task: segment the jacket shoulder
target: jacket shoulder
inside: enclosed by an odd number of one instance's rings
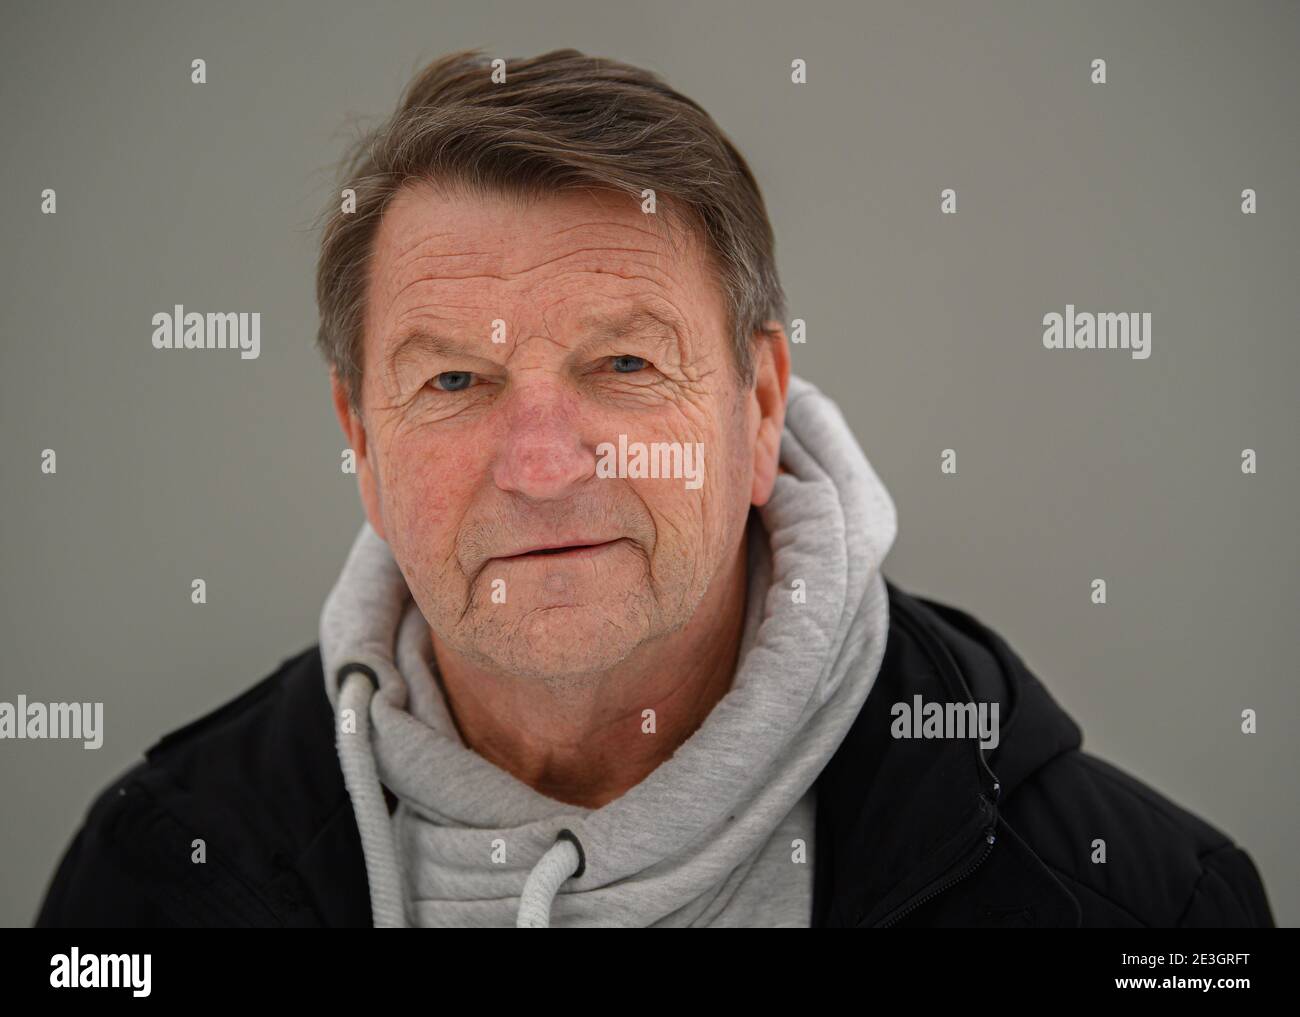
[[[959,607],[903,591],[890,584],[891,615],[905,621],[911,642],[931,644],[933,655],[948,662],[977,700],[998,701],[1003,709],[1002,739],[985,759],[1004,789],[997,808],[1003,825],[1078,901],[1084,926],[1219,927],[1272,927],[1274,920],[1261,877],[1248,853],[1223,831],[1128,772],[1082,748],[1082,732],[1001,635]]]
[[[320,672],[319,647],[313,646],[286,660],[272,673],[226,703],[160,738],[137,762],[96,795],[54,872],[35,922],[39,926],[283,925],[280,909],[289,868],[313,835],[348,803],[333,747],[333,723]]]
[[[1002,804],[1002,817],[1080,903],[1084,926],[1203,927],[1273,927],[1274,921],[1262,880],[1247,852],[1221,830],[1126,771],[1080,748],[1061,754],[1018,785]]]
[[[148,868],[132,848],[140,843],[138,835],[132,835],[130,789],[143,764],[136,764],[97,794],[60,858],[46,889],[34,925],[49,928],[156,927],[180,924],[162,902],[152,899],[148,891]]]

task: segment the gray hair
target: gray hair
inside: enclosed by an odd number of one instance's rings
[[[384,124],[358,138],[341,162],[343,186],[356,190],[355,211],[343,212],[334,199],[317,220],[323,228],[316,284],[320,323],[316,344],[343,382],[353,409],[360,410],[365,302],[374,238],[385,209],[402,186],[414,181],[538,199],[562,190],[611,189],[629,194],[639,203],[644,189],[653,189],[671,241],[679,229],[704,240],[712,270],[723,291],[737,372],[746,388],[753,382],[753,336],[771,336],[767,322],[785,320],[785,298],[775,266],[773,234],[761,193],[744,158],[703,108],[644,69],[566,49],[508,62],[507,82],[491,82],[491,59],[477,49],[447,54],[424,67],[408,86],[398,108]]]

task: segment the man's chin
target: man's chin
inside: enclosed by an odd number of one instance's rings
[[[626,626],[620,627],[588,605],[567,607],[554,607],[532,612],[510,628],[509,635],[496,646],[479,644],[478,651],[498,668],[508,673],[544,679],[553,678],[559,680],[608,671],[626,659],[640,641]]]

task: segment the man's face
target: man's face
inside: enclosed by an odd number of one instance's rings
[[[363,501],[373,527],[386,541],[435,637],[482,668],[555,679],[609,670],[642,645],[677,630],[690,619],[719,571],[735,555],[751,503],[765,501],[775,467],[772,442],[759,442],[759,404],[737,378],[720,290],[695,239],[675,252],[656,218],[625,197],[585,193],[525,206],[509,198],[442,194],[423,184],[404,188],[388,207],[377,234],[367,304],[361,426],[351,417]],[[637,443],[675,443],[698,477],[609,477],[597,462],[619,469],[603,442],[618,448],[622,434],[633,454]],[[336,380],[335,404],[347,419]]]

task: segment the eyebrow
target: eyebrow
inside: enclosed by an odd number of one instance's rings
[[[591,334],[583,346],[621,338],[635,334],[659,333],[665,337],[679,341],[684,331],[682,323],[675,317],[641,305],[628,311],[609,315],[588,315],[580,320],[579,325]],[[460,354],[474,355],[473,350],[478,344],[468,344],[448,338],[419,326],[414,326],[399,333],[386,361],[390,375],[396,371],[403,360],[422,354],[451,357]]]
[[[663,314],[648,307],[640,306],[620,314],[606,316],[602,315],[589,316],[581,320],[582,326],[591,330],[594,340],[617,339],[631,334],[655,331],[666,332],[667,336],[677,338],[684,332],[683,324],[673,316]]]

